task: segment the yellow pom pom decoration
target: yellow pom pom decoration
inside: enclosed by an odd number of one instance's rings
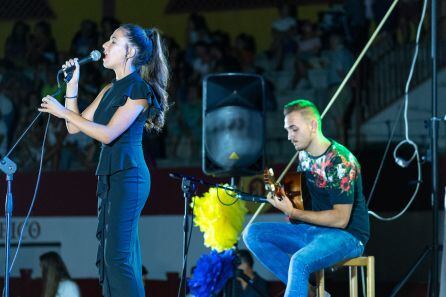
[[[194,222],[204,234],[204,245],[219,252],[233,248],[238,240],[243,227],[244,218],[247,211],[244,201],[240,200],[233,204],[235,198],[230,196],[235,194],[222,189],[210,188],[209,192],[205,193],[202,197],[194,196],[192,202],[194,209]],[[232,204],[229,206],[223,204]]]

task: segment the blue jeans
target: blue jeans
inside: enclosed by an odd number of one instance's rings
[[[317,226],[306,224],[272,223],[256,223],[251,225],[243,235],[244,241],[247,246],[253,253],[259,261],[281,280],[281,281],[287,285],[284,297],[308,297],[308,285],[310,273],[318,271],[323,268],[329,267],[341,261],[360,256],[364,250],[363,244],[356,238],[346,231],[341,229]]]

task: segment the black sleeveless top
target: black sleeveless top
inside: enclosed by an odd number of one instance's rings
[[[125,131],[112,142],[108,144],[102,144],[99,161],[95,175],[110,175],[118,171],[138,166],[138,164],[145,164],[142,147],[142,138],[144,126],[148,115],[149,107],[145,111],[141,112],[129,128]],[[155,94],[151,86],[140,77],[138,70],[121,79],[113,81],[112,86],[106,91],[93,116],[93,121],[98,124],[107,125],[119,107],[124,105],[128,98],[133,99],[138,99],[147,98],[150,107],[156,100]]]

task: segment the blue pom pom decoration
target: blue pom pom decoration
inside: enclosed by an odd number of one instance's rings
[[[214,250],[207,255],[202,255],[198,261],[192,277],[188,282],[191,293],[196,297],[211,297],[217,295],[222,290],[229,279],[234,276],[234,271],[235,267],[234,264],[235,254],[233,249],[219,253]]]

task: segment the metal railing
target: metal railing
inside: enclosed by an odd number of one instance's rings
[[[359,105],[360,119],[362,123],[379,113],[404,96],[404,91],[407,78],[415,47],[415,43],[407,43],[390,49],[382,54],[367,59],[360,69],[358,77],[358,85],[355,93],[357,97],[356,101]],[[420,43],[419,54],[410,88],[412,90],[427,80],[431,78],[431,56],[430,39],[425,39]],[[446,40],[443,35],[438,44],[438,70],[446,66]]]

